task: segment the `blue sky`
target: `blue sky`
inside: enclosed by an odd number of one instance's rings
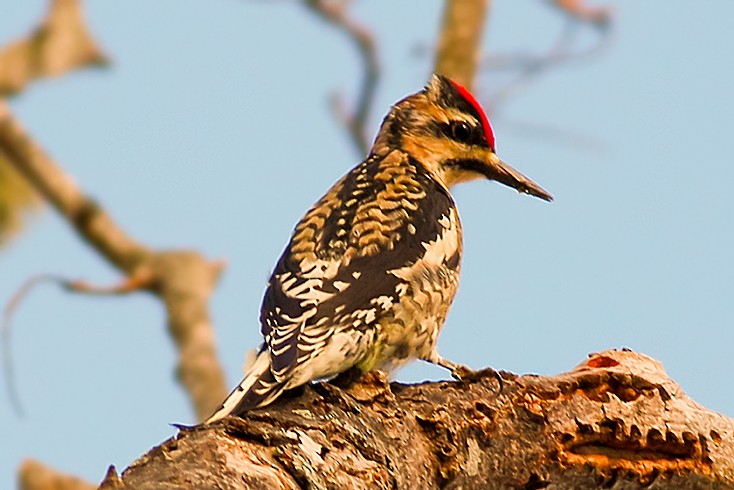
[[[625,346],[658,358],[688,394],[705,406],[734,416],[734,396],[726,363],[734,343],[731,301],[734,245],[730,195],[734,169],[730,148],[734,107],[731,27],[734,2],[614,2],[618,23],[607,49],[587,61],[564,65],[535,81],[491,114],[501,157],[556,195],[552,205],[520,195],[496,184],[476,181],[454,191],[466,233],[461,289],[439,343],[444,357],[478,368],[487,365],[520,373],[554,374],[570,369],[591,352]],[[230,263],[211,303],[221,356],[231,386],[239,379],[245,352],[259,344],[258,307],[267,277],[302,212],[359,159],[327,107],[328,94],[340,89],[350,101],[361,72],[352,48],[339,34],[292,2],[87,1],[88,23],[114,62],[111,68],[39,83],[12,102],[14,111],[48,152],[136,238],[153,247],[192,248]],[[15,317],[14,350],[17,381],[27,415],[19,420],[0,393],[0,487],[10,489],[18,463],[29,456],[97,482],[111,463],[121,468],[175,432],[168,423],[193,421],[187,398],[173,380],[175,353],[165,332],[162,306],[144,293],[123,298],[97,298],[69,295],[52,286],[40,286],[21,306]],[[430,73],[432,57],[420,54],[435,43],[442,2],[434,0],[355,2],[355,15],[376,31],[384,74],[369,127],[374,131],[391,103],[421,87]],[[106,284],[120,279],[50,211],[38,216],[25,234],[0,253],[0,302],[4,303],[27,277],[43,271]],[[495,0],[485,41],[490,52],[545,52],[557,39],[565,22],[541,2]],[[0,19],[0,43],[27,32],[46,8],[42,0],[7,1]],[[446,371],[416,362],[397,375],[401,381],[446,378]],[[484,102],[506,78],[483,72],[476,94]],[[593,43],[593,33],[581,30],[581,42]]]

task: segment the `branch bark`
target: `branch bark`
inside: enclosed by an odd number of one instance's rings
[[[651,488],[660,489],[731,488],[734,483],[734,421],[694,403],[664,372],[659,362],[631,351],[609,351],[594,355],[568,373],[551,377],[503,375],[500,384],[494,371],[484,371],[471,381],[426,383],[416,385],[388,384],[382,373],[371,373],[346,390],[327,383],[310,386],[270,407],[252,411],[244,419],[228,418],[214,425],[186,428],[133,463],[120,477],[111,472],[100,488],[139,489],[171,487],[182,488],[484,488]]]

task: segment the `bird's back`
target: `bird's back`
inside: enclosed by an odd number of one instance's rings
[[[415,349],[425,338],[412,346],[404,341],[406,331],[419,326],[432,331],[430,336],[434,341],[456,290],[461,251],[461,232],[454,204],[447,190],[434,180],[422,166],[400,151],[395,150],[383,155],[372,155],[336,183],[307,213],[297,226],[271,277],[261,310],[262,331],[271,354],[272,366],[276,379],[292,378],[294,386],[310,379],[330,376],[344,370],[346,364],[364,365],[365,370],[384,365],[383,359],[396,352],[405,360],[416,357]],[[318,356],[318,365],[307,365]],[[395,349],[387,345],[392,339]]]

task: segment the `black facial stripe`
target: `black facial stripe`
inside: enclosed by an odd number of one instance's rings
[[[471,124],[465,123],[469,129],[469,138],[458,138],[456,132],[452,126],[454,124],[461,121],[454,121],[447,123],[442,123],[433,121],[417,128],[416,134],[437,138],[448,138],[464,144],[488,147],[488,145],[482,129]]]
[[[456,159],[445,162],[445,165],[453,166],[461,168],[465,170],[476,172],[485,176],[491,179],[493,178],[486,164],[478,160],[464,159]]]

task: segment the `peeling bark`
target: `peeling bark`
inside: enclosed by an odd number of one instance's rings
[[[250,412],[245,419],[229,418],[212,425],[181,428],[180,433],[144,455],[118,477],[113,471],[100,488],[138,489],[157,488],[281,488],[487,488],[614,488],[696,489],[734,487],[734,421],[696,404],[665,374],[660,363],[644,355],[626,351],[609,351],[592,356],[573,370],[553,377],[519,376],[504,372],[483,371],[470,381],[425,383],[416,385],[388,384],[382,373],[370,373],[345,390],[325,382],[293,392],[272,406]]]

